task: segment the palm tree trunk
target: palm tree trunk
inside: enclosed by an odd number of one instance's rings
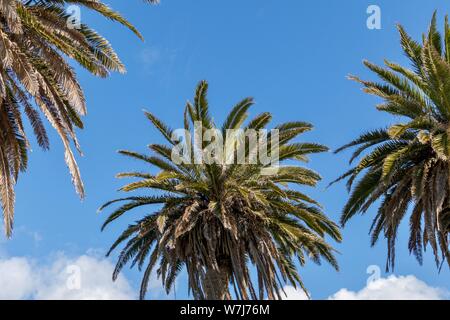
[[[205,298],[208,300],[231,300],[231,296],[229,292],[229,279],[230,279],[229,275],[228,268],[220,266],[218,271],[212,268],[208,268],[206,271],[205,276],[203,283],[203,286],[205,294]]]

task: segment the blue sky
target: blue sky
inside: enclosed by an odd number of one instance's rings
[[[349,72],[365,78],[374,78],[362,65],[363,58],[379,64],[385,58],[405,64],[394,24],[401,23],[414,38],[418,39],[428,26],[433,10],[438,9],[440,26],[450,7],[447,1],[416,0],[402,1],[365,1],[293,0],[277,1],[261,0],[197,1],[165,0],[158,6],[150,6],[139,0],[128,1],[110,0],[106,1],[134,23],[145,37],[145,42],[141,42],[126,29],[82,10],[82,18],[110,40],[128,69],[127,75],[114,74],[108,79],[96,78],[77,67],[79,78],[86,94],[89,112],[85,119],[85,129],[78,134],[85,156],[78,159],[88,196],[82,203],[77,198],[64,162],[61,142],[51,133],[51,152],[44,152],[35,147],[31,155],[27,173],[21,176],[17,186],[16,229],[12,240],[0,239],[0,255],[7,257],[24,257],[44,264],[59,252],[71,258],[94,251],[103,252],[127,224],[151,210],[146,208],[125,216],[102,233],[99,228],[106,215],[95,212],[104,201],[122,196],[116,191],[122,182],[114,178],[116,173],[138,167],[144,169],[139,163],[119,156],[117,150],[128,149],[146,152],[146,144],[163,141],[143,116],[142,108],[150,110],[175,128],[182,127],[182,111],[186,100],[192,98],[198,80],[205,79],[210,83],[209,100],[215,120],[219,123],[233,104],[246,96],[252,96],[258,101],[251,114],[267,111],[273,112],[275,122],[294,120],[308,121],[315,125],[315,130],[303,138],[322,143],[334,149],[366,130],[386,125],[396,120],[376,111],[374,107],[378,100],[362,93],[359,85],[347,80]],[[341,270],[337,272],[327,265],[318,266],[310,262],[300,272],[313,298],[324,299],[343,288],[356,291],[364,287],[367,279],[366,268],[371,265],[379,265],[384,272],[387,245],[382,241],[374,248],[370,248],[368,231],[375,207],[364,216],[353,219],[343,231],[344,242],[336,245]],[[337,221],[347,196],[345,186],[341,183],[326,190],[326,185],[347,168],[348,153],[337,156],[330,153],[313,157],[309,166],[320,172],[324,179],[318,188],[307,190],[309,194],[321,201],[330,217]],[[395,275],[412,275],[434,287],[450,287],[450,271],[445,266],[439,274],[429,253],[423,267],[406,251],[408,232],[405,224],[399,235]],[[366,26],[366,9],[371,3],[381,7],[382,30],[369,30]],[[141,274],[135,269],[124,273],[133,289],[138,287]],[[177,298],[186,297],[186,287],[182,276],[177,287]],[[154,297],[165,298],[155,293]]]

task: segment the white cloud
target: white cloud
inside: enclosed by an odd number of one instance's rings
[[[424,282],[411,275],[406,276],[390,276],[387,278],[382,278],[368,283],[366,287],[356,292],[343,288],[328,298],[332,300],[445,300],[450,298],[450,293],[448,290],[429,286]]]
[[[72,299],[113,299],[120,300],[136,298],[136,294],[125,277],[121,276],[114,282],[110,279],[114,268],[113,264],[108,260],[87,254],[74,258],[69,258],[62,254],[57,254],[50,264],[40,264],[33,260],[22,257],[15,257],[0,259],[0,299]]]
[[[34,285],[34,279],[32,275],[33,273],[31,266],[27,259],[23,258],[12,258],[5,260],[0,260],[0,300],[9,299],[21,299],[25,298],[33,291]]]
[[[283,288],[285,293],[281,292],[282,298],[284,300],[309,300],[307,296],[304,291],[300,288],[295,288],[292,286],[286,286]]]

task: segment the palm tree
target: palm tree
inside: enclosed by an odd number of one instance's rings
[[[368,68],[380,77],[383,83],[365,81],[353,76],[349,77],[363,85],[365,92],[382,98],[384,102],[377,106],[378,110],[402,117],[404,121],[386,128],[368,132],[336,151],[338,152],[351,147],[357,147],[352,156],[351,162],[364,154],[358,164],[337,180],[348,179],[347,184],[351,194],[342,214],[341,221],[343,225],[357,213],[364,213],[376,202],[378,207],[371,229],[371,242],[374,246],[382,232],[388,244],[387,269],[394,267],[396,238],[400,224],[405,216],[409,214],[410,235],[409,240],[409,251],[422,263],[423,250],[431,246],[438,266],[446,261],[450,265],[449,243],[450,221],[450,51],[450,27],[446,16],[443,37],[437,30],[435,13],[432,18],[431,25],[421,44],[415,41],[407,34],[402,26],[398,25],[403,51],[412,63],[413,70],[385,60],[386,67],[380,67],[366,61],[364,63]]]
[[[11,236],[13,224],[15,194],[14,187],[20,171],[25,171],[27,164],[27,153],[29,141],[24,129],[22,113],[29,119],[38,143],[45,150],[49,148],[49,140],[41,117],[42,113],[54,128],[62,140],[65,150],[65,159],[69,168],[76,190],[82,198],[84,190],[78,167],[72,150],[70,139],[79,151],[74,127],[83,128],[81,118],[86,112],[85,98],[74,72],[62,55],[67,55],[96,76],[105,77],[112,71],[124,72],[125,68],[107,41],[87,25],[81,23],[75,29],[70,22],[72,18],[65,10],[67,4],[83,6],[98,13],[107,18],[118,22],[130,29],[141,38],[140,34],[130,23],[99,0],[42,0],[36,1],[0,0],[0,168],[0,196],[3,212],[6,235]]]
[[[232,148],[228,155],[243,152],[248,160],[256,151],[255,147],[250,147],[247,139],[234,139],[226,134],[230,130],[242,129],[242,133],[258,132],[258,139],[271,120],[271,113],[262,113],[245,124],[248,110],[253,103],[251,98],[244,99],[232,109],[221,128],[216,127],[210,115],[207,98],[207,83],[203,81],[197,87],[193,104],[187,103],[184,113],[184,137],[181,141],[174,136],[175,132],[149,112],[144,113],[167,141],[168,145],[152,144],[148,147],[154,152],[153,157],[130,151],[118,151],[123,155],[140,160],[160,170],[156,175],[138,172],[119,173],[118,178],[138,178],[120,189],[123,193],[138,190],[158,190],[158,194],[145,196],[131,196],[111,201],[102,206],[99,210],[119,202],[126,203],[114,210],[104,223],[102,230],[109,224],[134,208],[157,204],[153,212],[125,229],[109,250],[108,255],[122,243],[126,241],[118,259],[113,276],[114,280],[128,262],[145,269],[141,285],[140,298],[145,298],[148,281],[153,269],[159,264],[157,273],[168,293],[183,267],[187,271],[189,289],[195,299],[231,299],[230,286],[234,287],[235,297],[241,299],[281,299],[283,283],[288,282],[305,290],[295,265],[294,257],[303,265],[308,257],[317,263],[324,259],[337,269],[334,251],[324,238],[327,234],[337,241],[342,240],[338,227],[323,214],[318,203],[303,193],[292,189],[290,185],[315,186],[320,179],[319,174],[293,163],[277,168],[276,172],[264,171],[274,167],[259,160],[246,164],[224,161],[215,161],[204,163],[194,161],[196,154],[207,153],[212,144],[197,142],[186,133],[194,131],[192,125],[201,124],[200,136],[211,129],[224,139],[223,144]],[[314,143],[290,143],[298,135],[313,128],[310,124],[303,122],[290,122],[277,126],[279,142],[272,142],[273,132],[267,134],[267,148],[272,156],[278,146],[280,163],[290,160],[306,161],[309,154],[324,152],[328,148]],[[172,158],[173,147],[180,146],[193,152],[183,162]],[[255,288],[248,263],[253,264],[259,288]],[[216,150],[210,154],[216,155],[221,151]]]

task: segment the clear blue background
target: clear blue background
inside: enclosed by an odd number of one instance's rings
[[[144,208],[125,216],[101,234],[99,228],[106,215],[95,212],[104,201],[123,196],[115,190],[123,183],[113,177],[117,172],[143,167],[137,162],[121,157],[115,152],[119,149],[131,149],[146,152],[146,144],[163,141],[143,116],[142,108],[150,110],[175,128],[182,127],[182,113],[186,100],[192,98],[197,81],[205,78],[210,84],[209,100],[215,120],[220,123],[231,106],[241,98],[252,96],[258,101],[251,114],[267,111],[273,112],[275,122],[294,120],[310,121],[316,128],[303,139],[322,143],[334,149],[366,130],[386,125],[396,120],[376,111],[374,107],[378,100],[362,93],[359,85],[345,79],[350,72],[373,80],[373,76],[361,65],[364,58],[382,64],[384,57],[397,62],[407,63],[401,51],[395,24],[401,22],[416,40],[427,29],[433,10],[438,9],[440,27],[450,7],[448,1],[404,1],[380,0],[376,1],[262,0],[195,1],[165,0],[158,6],[150,6],[139,0],[128,1],[110,0],[110,4],[135,24],[145,37],[145,42],[140,41],[124,28],[82,10],[82,19],[109,39],[127,67],[127,75],[114,74],[108,79],[98,79],[77,67],[78,75],[86,94],[89,114],[85,118],[85,130],[78,132],[85,156],[78,157],[87,193],[86,199],[81,203],[74,192],[64,160],[60,141],[51,130],[51,152],[43,152],[34,144],[27,173],[21,176],[17,186],[16,231],[14,238],[1,244],[9,255],[19,255],[43,259],[54,251],[64,251],[70,255],[84,254],[89,248],[106,249],[126,225],[152,209]],[[370,248],[368,232],[374,208],[364,217],[354,218],[344,231],[344,242],[336,245],[341,271],[336,273],[329,265],[317,266],[310,262],[300,272],[314,299],[323,299],[344,287],[357,291],[364,286],[367,278],[366,269],[369,265],[378,265],[384,270],[387,245],[382,241],[374,248]],[[327,184],[347,168],[348,154],[336,156],[330,153],[313,157],[309,166],[320,172],[324,179],[318,188],[306,191],[322,202],[329,216],[337,221],[348,193],[343,183],[326,190]],[[446,266],[439,275],[430,254],[421,267],[407,251],[408,230],[405,222],[398,240],[396,275],[412,274],[432,286],[450,287],[450,273]],[[382,30],[369,30],[366,26],[366,10],[369,4],[378,4],[382,11]],[[137,289],[141,275],[136,270],[124,271]],[[177,294],[178,298],[186,297],[185,281],[181,278]],[[33,239],[33,234],[40,234],[41,240]]]

